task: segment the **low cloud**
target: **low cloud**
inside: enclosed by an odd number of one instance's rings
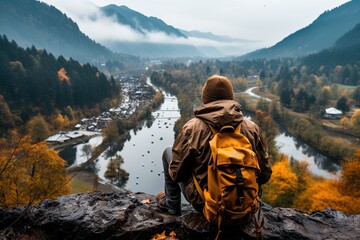
[[[255,49],[262,43],[256,42],[248,42],[248,43],[233,41],[235,42],[219,42],[208,39],[191,37],[187,38],[182,38],[169,35],[162,32],[150,32],[143,30],[143,33],[138,32],[128,26],[118,23],[115,16],[106,16],[101,12],[100,8],[87,0],[68,1],[52,0],[44,0],[49,4],[54,6],[64,13],[79,25],[80,30],[94,40],[102,44],[110,42],[124,41],[129,42],[143,42],[152,43],[181,44],[199,46],[209,46],[221,48],[224,47],[237,47],[242,44],[242,48]]]

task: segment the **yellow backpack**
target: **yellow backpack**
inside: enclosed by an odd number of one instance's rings
[[[207,188],[202,191],[194,175],[194,182],[198,192],[202,197],[205,203],[203,213],[206,219],[212,224],[217,224],[220,233],[222,226],[229,226],[240,225],[250,221],[259,208],[260,201],[259,194],[259,187],[257,181],[257,176],[260,171],[258,160],[249,140],[240,132],[240,123],[236,129],[231,126],[225,126],[218,131],[209,125],[214,134],[214,138],[210,141],[211,157],[208,164]]]

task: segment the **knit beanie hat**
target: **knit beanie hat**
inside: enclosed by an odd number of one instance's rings
[[[212,75],[214,76],[209,77],[206,82],[202,90],[202,102],[205,104],[213,101],[220,100],[233,100],[233,90],[232,85],[229,79],[223,76],[216,75]]]

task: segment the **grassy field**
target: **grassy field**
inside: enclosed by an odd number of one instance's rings
[[[71,193],[79,193],[88,192],[92,192],[94,188],[92,183],[90,183],[90,182],[75,178],[73,178],[70,183],[71,191]]]
[[[77,172],[69,174],[69,178],[70,177],[74,176],[70,182],[70,192],[71,194],[76,193],[91,192],[96,191],[105,192],[109,192],[120,191],[117,188],[107,183],[104,183],[100,182],[96,174],[87,172]]]
[[[358,86],[354,86],[339,84],[333,84],[339,87],[339,89],[351,90],[355,90]]]

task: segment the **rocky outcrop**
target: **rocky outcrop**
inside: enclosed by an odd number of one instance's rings
[[[102,193],[98,192],[68,195],[60,197],[54,200],[46,200],[28,209],[22,207],[6,211],[0,208],[0,239],[130,239],[150,239],[164,231],[166,236],[172,235],[166,239],[213,239],[218,231],[210,226],[199,212],[194,211],[190,205],[183,204],[181,216],[172,216],[161,212],[157,209],[154,196],[142,193],[125,192]],[[267,205],[263,205],[262,210],[265,220],[265,224],[261,232],[264,239],[360,239],[360,215],[347,215],[341,212],[330,209],[308,213],[289,208],[272,208]],[[223,234],[221,239],[256,239],[253,223],[249,223],[241,229],[227,229]]]

